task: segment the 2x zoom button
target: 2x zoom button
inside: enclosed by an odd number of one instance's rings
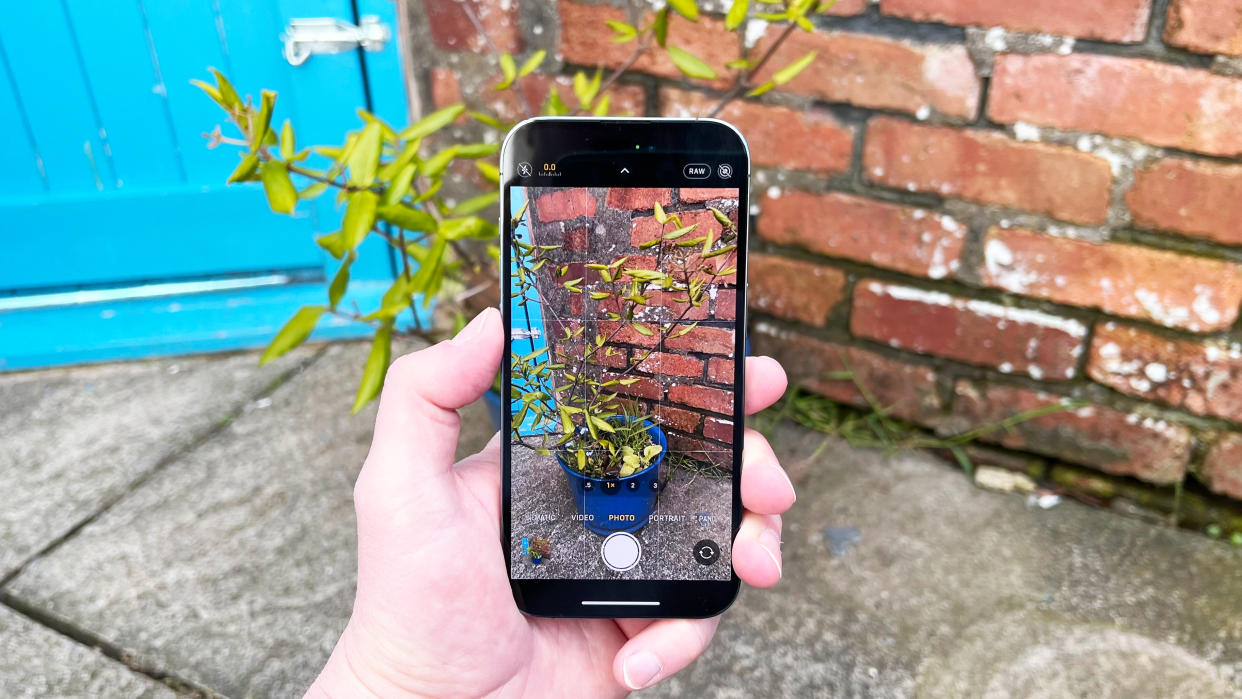
[[[684,166],[683,170],[683,174],[686,178],[693,179],[705,179],[709,177],[712,169],[706,164],[700,163],[692,163]]]

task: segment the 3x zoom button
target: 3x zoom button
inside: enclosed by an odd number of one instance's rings
[[[693,179],[705,179],[709,177],[712,169],[706,164],[700,163],[692,163],[684,166],[683,170],[683,174],[686,178]]]

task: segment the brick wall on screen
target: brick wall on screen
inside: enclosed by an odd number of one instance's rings
[[[562,246],[549,254],[553,263],[544,267],[536,283],[542,302],[548,341],[558,362],[582,356],[584,341],[601,335],[607,339],[605,350],[591,354],[592,369],[602,381],[620,377],[639,379],[635,383],[610,387],[641,413],[651,415],[664,429],[671,448],[700,460],[731,468],[731,457],[736,305],[736,274],[705,279],[704,303],[697,307],[685,302],[685,292],[644,289],[650,301],[634,317],[656,333],[648,337],[623,323],[609,319],[609,313],[621,313],[615,298],[592,300],[590,292],[615,289],[587,264],[610,264],[624,257],[619,269],[622,285],[628,287],[627,269],[655,269],[655,249],[639,249],[639,245],[658,236],[661,226],[653,217],[656,202],[687,225],[697,224],[696,235],[709,231],[718,239],[723,228],[706,207],[713,207],[737,221],[737,189],[661,188],[609,189],[607,188],[528,188],[530,219],[535,244]],[[736,264],[731,255],[712,258],[719,270]],[[571,293],[562,283],[580,278],[582,293]],[[566,340],[566,331],[572,334],[581,326],[582,334]],[[683,336],[678,331],[697,323]]]
[[[772,70],[813,49],[817,61],[793,81],[756,99],[738,100],[722,111],[749,139],[755,170],[750,285],[755,351],[778,356],[799,384],[839,400],[860,403],[853,385],[824,376],[848,364],[883,404],[905,419],[948,433],[1071,396],[1087,402],[1081,410],[1043,417],[991,437],[1004,445],[1166,485],[1189,474],[1217,492],[1242,497],[1242,165],[1242,0],[1047,0],[1043,2],[980,2],[976,0],[843,0],[808,33],[797,31],[769,64]],[[521,91],[536,106],[552,84],[568,85],[574,69],[621,64],[629,49],[610,42],[605,20],[631,17],[625,7],[604,2],[467,0],[484,15],[493,42],[525,55],[544,47],[555,59]],[[462,98],[517,115],[518,97],[487,90],[497,73],[489,57],[474,54],[472,30],[431,14],[449,0],[414,2],[415,26],[436,36],[435,47],[419,48],[425,98],[442,104]],[[614,85],[614,104],[638,114],[703,115],[727,81],[687,81],[664,59],[643,58],[635,75]],[[669,41],[692,49],[714,66],[773,42],[777,28],[752,27],[750,50],[724,30],[720,15],[709,11],[697,25],[674,18]]]

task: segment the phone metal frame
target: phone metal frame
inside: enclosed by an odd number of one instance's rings
[[[740,493],[741,446],[743,442],[747,282],[750,191],[750,150],[742,134],[732,124],[713,118],[605,117],[535,117],[516,124],[504,138],[500,153],[500,179],[501,199],[499,229],[503,240],[507,239],[510,212],[509,189],[513,186],[533,187],[546,186],[669,187],[692,186],[738,188],[738,306],[735,324],[735,374],[731,537],[736,537],[743,510]],[[741,583],[734,570],[729,581],[683,580],[513,579],[511,575],[511,445],[508,438],[510,372],[509,362],[512,322],[508,303],[502,303],[505,338],[505,357],[502,361],[501,432],[502,471],[501,492],[502,513],[501,544],[515,601],[521,611],[532,616],[587,618],[705,618],[723,613],[736,598]],[[541,140],[565,138],[558,151],[573,156],[584,153],[612,158],[613,170],[619,162],[639,161],[665,167],[671,157],[689,163],[694,155],[733,165],[734,177],[723,184],[715,174],[705,180],[678,179],[653,183],[637,175],[633,183],[593,171],[590,178],[567,178],[569,184],[540,184],[536,175],[523,179],[516,174],[517,153],[548,148]],[[510,261],[509,246],[502,241],[499,280],[503,302],[507,300]],[[703,147],[686,147],[685,135],[703,138]],[[535,142],[526,150],[515,144],[519,135]],[[713,139],[730,148],[708,150]],[[628,147],[636,143],[641,147],[635,151]],[[708,129],[717,133],[708,138]]]

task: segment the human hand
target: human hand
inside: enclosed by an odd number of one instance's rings
[[[480,398],[492,383],[503,352],[502,319],[496,308],[482,312],[453,339],[398,359],[389,369],[378,412],[372,446],[354,489],[358,526],[358,584],[353,613],[325,668],[306,695],[311,697],[496,696],[590,697],[615,696],[657,683],[689,665],[709,644],[720,618],[693,620],[531,618],[518,611],[512,597],[500,534],[500,434],[480,452],[453,465],[460,423],[456,410]],[[746,510],[732,550],[733,567],[744,582],[763,589],[775,585],[781,577],[780,515],[795,502],[794,489],[763,436],[747,428],[742,459],[742,500]],[[750,414],[775,403],[787,385],[780,364],[765,356],[746,359],[745,413]]]

